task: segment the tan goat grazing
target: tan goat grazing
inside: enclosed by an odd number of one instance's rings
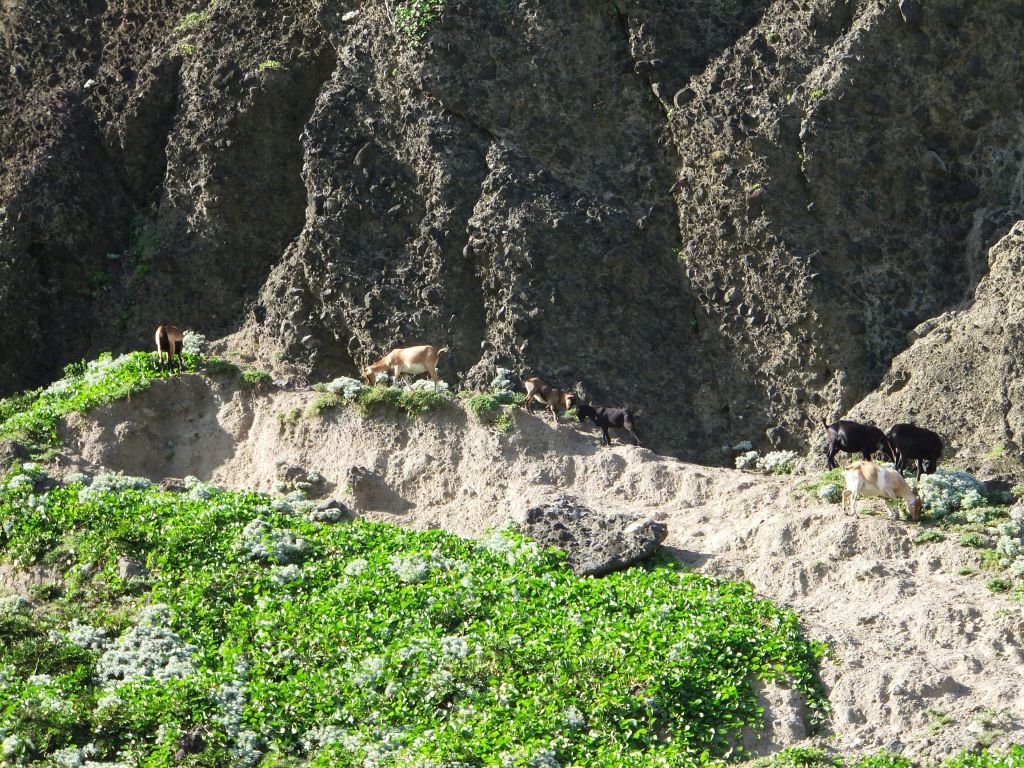
[[[434,388],[436,393],[440,381],[436,373],[436,367],[439,355],[448,351],[448,347],[438,349],[429,345],[420,345],[411,347],[394,349],[377,362],[365,367],[363,371],[363,376],[371,386],[375,384],[377,376],[386,372],[391,378],[393,382],[397,382],[399,376],[406,375],[414,376],[420,373],[426,372],[434,382]]]
[[[895,518],[896,514],[889,501],[900,499],[904,501],[912,520],[917,521],[921,517],[922,502],[915,494],[900,472],[880,466],[870,461],[858,461],[843,471],[847,487],[843,494],[843,509],[845,509],[847,495],[851,496],[851,512],[856,516],[856,503],[859,496],[884,498],[890,511],[890,517]]]
[[[538,377],[530,377],[524,381],[524,385],[527,399],[526,406],[527,411],[532,414],[534,401],[546,405],[556,425],[558,422],[557,410],[566,410],[569,406],[568,399],[571,393],[566,393],[548,384],[542,379]]]
[[[177,355],[179,372],[182,370],[181,351],[183,336],[181,329],[173,325],[162,324],[156,329],[155,339],[158,355],[158,368],[163,369],[164,356],[167,356],[167,371],[173,370],[173,361]]]

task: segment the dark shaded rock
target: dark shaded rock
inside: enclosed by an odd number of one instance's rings
[[[178,738],[178,748],[174,754],[175,761],[181,761],[191,754],[198,754],[204,751],[206,746],[205,734],[208,732],[205,726],[196,725]]]
[[[570,497],[562,495],[553,500],[528,509],[523,516],[522,527],[525,535],[544,547],[556,547],[565,551],[574,573],[579,576],[598,576],[624,569],[651,556],[667,535],[667,525],[650,519],[638,519],[619,514],[604,514],[578,503]]]
[[[130,580],[146,578],[150,573],[143,563],[133,558],[122,556],[117,559],[117,574],[121,579]]]
[[[920,26],[922,19],[922,8],[919,0],[900,0],[899,6],[900,12],[905,22],[910,26],[915,28]]]
[[[775,448],[780,448],[788,436],[787,430],[781,426],[776,426],[766,430],[765,434],[771,444]]]
[[[330,524],[344,522],[354,518],[354,514],[350,508],[343,502],[336,499],[328,499],[319,503],[314,511],[310,512],[307,517],[310,521]]]
[[[366,142],[359,150],[356,154],[353,163],[356,167],[365,168],[375,162],[378,156],[378,151],[373,142]]]
[[[19,442],[8,440],[0,440],[0,474],[6,473],[14,463],[28,459],[28,452]]]
[[[184,480],[180,478],[166,477],[159,481],[158,486],[160,490],[166,492],[183,493],[188,491],[189,489]]]

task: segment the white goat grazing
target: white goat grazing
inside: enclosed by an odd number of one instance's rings
[[[435,384],[435,393],[438,389],[439,379],[436,373],[436,365],[440,354],[448,351],[447,347],[439,349],[429,345],[394,349],[377,362],[367,366],[363,370],[363,375],[369,384],[373,385],[376,381],[376,376],[382,373],[387,373],[397,384],[398,377],[405,374],[413,376],[426,371]]]
[[[917,521],[921,517],[922,502],[914,493],[910,486],[898,471],[879,466],[869,461],[858,461],[843,471],[847,487],[843,494],[843,509],[845,509],[847,495],[851,496],[851,513],[856,515],[856,503],[859,496],[883,498],[890,511],[890,517],[895,518],[896,514],[889,501],[900,499],[904,501],[912,520]]]

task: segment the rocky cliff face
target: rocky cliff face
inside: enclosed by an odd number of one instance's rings
[[[866,395],[865,413],[895,420],[911,413],[908,391],[890,386],[910,342],[961,329],[972,311],[948,315],[983,290],[995,318],[1020,270],[990,270],[988,249],[1023,217],[1021,60],[1024,14],[1010,0],[782,1],[699,0],[362,2],[221,0],[210,6],[173,0],[90,2],[71,15],[57,0],[5,0],[0,11],[0,304],[5,318],[0,380],[7,391],[47,380],[66,361],[106,348],[144,346],[155,323],[166,320],[225,338],[225,347],[302,380],[348,373],[394,345],[427,342],[452,346],[441,373],[451,382],[482,385],[498,365],[538,373],[601,401],[641,405],[646,436],[655,448],[711,460],[725,441],[802,446],[818,418],[844,415]],[[1010,384],[1021,331],[1010,323],[982,355],[991,374],[961,380],[978,408],[1001,386],[1013,410],[1021,398]],[[936,397],[923,377],[915,412],[968,449],[979,421],[920,408]],[[999,437],[1016,449],[1017,428]]]

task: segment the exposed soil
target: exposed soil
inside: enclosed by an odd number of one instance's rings
[[[272,489],[282,463],[317,471],[327,479],[326,494],[345,500],[367,518],[418,528],[439,527],[470,538],[519,515],[528,506],[558,493],[570,493],[597,510],[658,519],[669,526],[667,546],[682,561],[699,570],[750,580],[761,594],[800,612],[809,636],[829,642],[833,655],[822,670],[833,708],[825,743],[846,754],[885,748],[937,759],[980,743],[1020,741],[1024,717],[1024,612],[1019,604],[986,591],[984,576],[957,575],[959,566],[976,564],[975,554],[950,542],[914,545],[918,525],[893,521],[866,502],[856,519],[796,488],[804,477],[776,477],[688,464],[629,445],[599,446],[597,432],[515,411],[515,430],[500,436],[455,405],[413,421],[385,414],[364,417],[348,406],[284,425],[278,416],[307,407],[317,394],[306,390],[254,393],[192,375],[159,382],[142,394],[73,418],[65,432],[71,448],[59,462],[65,468],[109,468],[157,479],[190,474],[232,488]],[[808,731],[799,708],[783,698],[773,712],[774,726],[759,748],[767,752],[800,740]]]

